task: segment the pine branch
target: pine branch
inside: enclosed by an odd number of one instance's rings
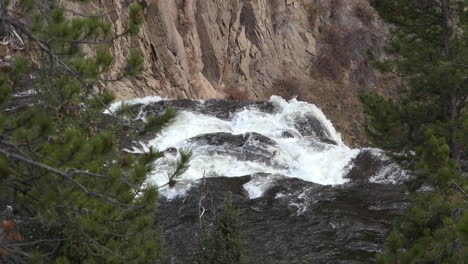
[[[19,243],[13,243],[10,245],[15,246],[19,246],[17,247],[26,246],[31,246],[43,243],[58,242],[67,240],[65,239],[39,239],[41,240],[36,240],[31,242]]]
[[[96,192],[89,189],[73,178],[72,176],[76,174],[83,174],[92,176],[97,175],[85,171],[81,171],[76,169],[71,169],[73,173],[69,174],[53,167],[47,165],[27,158],[7,151],[3,149],[0,149],[0,154],[2,154],[9,158],[21,161],[34,167],[44,169],[53,173],[61,176],[69,181],[79,188],[85,193],[92,197],[98,198],[102,201],[112,205],[133,208],[144,208],[144,206],[136,206],[129,204],[123,203],[110,198],[106,196],[101,193]]]
[[[13,25],[24,34],[29,38],[34,41],[34,42],[41,50],[45,52],[51,57],[51,61],[54,61],[67,72],[76,78],[76,80],[80,82],[86,89],[86,91],[92,90],[93,85],[84,80],[77,72],[73,70],[58,56],[54,53],[50,47],[46,42],[39,39],[34,36],[27,30],[21,25],[16,22],[8,18],[4,20]],[[111,115],[115,116],[112,110],[97,96],[96,97]]]

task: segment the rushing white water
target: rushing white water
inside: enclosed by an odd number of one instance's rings
[[[146,151],[150,146],[160,151],[170,148],[185,149],[192,149],[193,157],[188,170],[181,176],[181,183],[174,188],[164,187],[160,192],[167,197],[171,198],[183,194],[193,181],[203,177],[218,176],[237,176],[248,175],[261,172],[298,178],[315,183],[330,185],[341,184],[347,181],[342,177],[346,172],[346,165],[359,153],[359,149],[352,149],[343,144],[341,136],[334,128],[332,124],[315,105],[293,99],[288,102],[280,97],[274,96],[269,100],[275,105],[276,112],[270,114],[251,108],[236,113],[228,120],[219,119],[215,117],[187,111],[179,111],[175,121],[161,132],[157,137],[141,145],[143,149],[135,151]],[[275,141],[277,146],[269,146],[268,152],[275,153],[270,163],[239,160],[232,156],[220,154],[213,154],[213,146],[192,143],[189,139],[199,135],[217,132],[226,132],[234,135],[238,135],[250,132],[256,132]],[[338,143],[334,145],[321,142],[315,137],[303,137],[294,125],[294,121],[298,116],[313,115],[320,121],[330,139]],[[167,176],[170,172],[177,158],[175,154],[157,160],[157,170],[150,175],[149,183],[161,186],[168,182]],[[244,186],[252,198],[259,197],[268,186],[269,177],[255,178]],[[163,100],[157,97],[134,100],[126,103],[148,103]],[[286,131],[296,136],[288,138],[281,134]],[[110,107],[113,111],[121,103],[115,103]]]
[[[132,100],[114,102],[102,113],[107,114],[109,114],[116,111],[123,105],[127,105],[144,104],[149,104],[151,103],[161,101],[166,99],[159,96],[147,96],[147,97],[131,99]]]

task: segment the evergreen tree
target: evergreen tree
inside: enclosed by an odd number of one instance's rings
[[[369,118],[368,134],[375,144],[394,153],[394,157],[414,173],[415,178],[409,186],[412,191],[412,204],[405,216],[395,225],[395,229],[390,235],[385,253],[378,257],[378,263],[468,263],[468,212],[468,183],[465,174],[461,170],[458,162],[466,159],[468,118],[466,103],[468,92],[468,39],[466,33],[468,26],[468,12],[465,1],[453,0],[371,0],[372,4],[384,20],[394,25],[388,44],[389,58],[375,63],[380,70],[400,76],[403,84],[399,90],[399,98],[393,101],[371,93],[362,93],[360,97]]]
[[[466,124],[468,118],[466,107],[468,92],[468,38],[466,32],[468,28],[468,13],[465,5],[466,1],[452,0],[397,0],[393,1],[377,0],[370,1],[384,20],[394,25],[387,48],[390,58],[377,62],[378,69],[392,73],[402,78],[404,84],[399,90],[399,97],[397,103],[375,94],[363,93],[360,98],[364,103],[366,113],[370,115],[370,124],[368,131],[371,139],[376,143],[389,149],[400,151],[410,151],[425,140],[424,131],[429,128],[433,129],[436,136],[445,138],[450,148],[450,156],[459,162],[462,154],[466,152],[467,129]]]
[[[109,50],[116,38],[136,36],[143,21],[143,12],[141,6],[135,3],[129,5],[127,28],[122,32],[111,32],[112,25],[102,20],[100,14],[80,14],[63,7],[62,1],[44,0],[22,0],[16,1],[0,0],[0,34],[10,37],[9,47],[21,49],[12,63],[0,69],[0,221],[0,263],[156,263],[161,252],[161,239],[154,226],[157,195],[157,187],[145,184],[147,174],[153,170],[153,161],[160,155],[153,151],[139,155],[118,152],[119,139],[118,135],[132,133],[115,115],[107,124],[109,131],[96,129],[104,123],[102,112],[114,98],[108,91],[97,89],[97,84],[134,76],[141,70],[143,60],[137,50],[131,50],[127,59],[127,66],[116,76],[107,75],[114,59]],[[17,104],[14,93],[25,88],[34,94],[32,105]],[[154,120],[146,130],[152,128],[159,129],[174,116],[172,110],[162,118]]]
[[[226,198],[224,202],[223,212],[215,217],[214,225],[209,232],[203,232],[201,235],[201,240],[198,258],[198,263],[203,264],[244,264],[248,263],[246,255],[243,241],[240,229],[240,224],[239,211],[232,204],[232,199],[230,193]]]
[[[426,134],[426,144],[418,147],[416,160],[417,174],[431,189],[416,192],[412,193],[412,205],[402,219],[397,222],[395,229],[389,237],[387,248],[385,256],[380,256],[379,263],[465,263],[468,258],[468,234],[460,231],[468,229],[467,221],[467,204],[466,195],[467,181],[461,173],[454,160],[449,157],[449,148],[442,138],[438,139],[429,130]]]

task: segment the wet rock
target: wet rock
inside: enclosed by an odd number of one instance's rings
[[[176,155],[178,152],[179,151],[175,148],[169,148],[163,151],[164,155],[168,154],[171,155]]]
[[[331,136],[321,121],[314,116],[310,115],[305,115],[303,116],[297,117],[294,121],[294,125],[296,129],[300,132],[302,136],[312,136],[317,138],[321,141],[325,141],[336,144],[331,138]]]
[[[325,138],[321,138],[321,142],[326,143],[324,144],[338,145],[337,142],[331,139]]]
[[[274,105],[270,102],[244,102],[228,100],[220,99],[210,99],[205,102],[201,111],[201,113],[210,115],[222,119],[228,119],[235,113],[243,110],[247,108],[254,108],[266,113],[272,113],[275,109]]]
[[[169,259],[162,263],[191,263],[198,247],[200,220],[209,225],[221,208],[227,192],[233,193],[233,202],[240,210],[243,234],[253,263],[264,264],[339,263],[373,262],[375,254],[384,249],[384,244],[394,218],[400,215],[408,205],[408,195],[400,180],[406,175],[381,152],[374,149],[363,149],[349,164],[347,177],[351,180],[347,185],[326,186],[291,177],[304,176],[288,172],[298,167],[294,163],[299,156],[327,151],[335,148],[336,143],[320,119],[307,112],[299,112],[293,122],[294,128],[289,122],[284,129],[274,131],[272,138],[253,132],[235,135],[227,132],[219,132],[200,134],[183,141],[193,148],[195,157],[203,157],[194,162],[198,166],[211,165],[209,159],[215,156],[220,159],[233,157],[238,161],[246,161],[258,164],[252,172],[265,171],[242,177],[208,177],[212,175],[223,176],[220,170],[207,168],[207,177],[194,181],[190,177],[180,180],[171,191],[177,195],[183,191],[183,196],[167,196],[174,199],[167,199],[162,195],[159,202],[158,221],[164,233]],[[228,120],[236,113],[246,108],[255,108],[266,113],[275,113],[276,109],[272,103],[240,102],[216,99],[203,102],[186,100],[163,101],[137,106],[134,110],[142,116],[161,114],[169,107]],[[175,147],[163,151],[169,161],[177,152]],[[163,162],[159,169],[173,166]],[[300,145],[290,146],[289,142],[296,142]],[[300,163],[301,168],[312,164]],[[291,140],[284,140],[288,137],[295,137]],[[141,137],[134,140],[147,140]]]
[[[189,141],[198,145],[203,146],[211,147],[206,153],[210,155],[222,155],[235,157],[236,159],[244,161],[253,161],[271,164],[273,158],[277,153],[275,141],[267,137],[257,133],[247,133],[238,135],[222,132],[214,133],[205,134],[191,138]]]
[[[349,179],[354,183],[367,183],[372,182],[401,184],[407,181],[411,176],[388,157],[386,157],[382,151],[366,149],[364,149],[352,160],[348,166],[351,168],[345,177]]]
[[[132,111],[137,113],[140,111],[147,115],[160,115],[164,113],[167,108],[171,107],[175,108],[179,110],[189,110],[194,112],[198,111],[201,105],[200,101],[185,99],[179,99],[177,100],[164,100],[156,102],[151,103],[146,105],[138,104],[132,106]]]
[[[251,175],[246,176],[238,177],[211,177],[201,181],[199,189],[200,188],[204,189],[210,192],[222,192],[220,193],[228,192],[248,199],[248,194],[243,185],[251,180]]]
[[[352,162],[353,166],[345,178],[349,178],[352,181],[358,183],[367,183],[371,177],[377,173],[380,168],[384,165],[389,165],[387,164],[381,164],[384,162],[368,151],[361,151]]]
[[[161,115],[168,107],[172,107],[181,110],[189,111],[201,114],[208,115],[225,120],[230,119],[232,115],[247,108],[254,108],[266,113],[272,113],[275,109],[274,105],[270,102],[244,102],[221,99],[210,99],[203,102],[186,99],[179,99],[175,100],[167,100],[155,102],[146,105],[138,104],[132,106],[132,111],[137,113],[141,111],[143,113],[147,115]]]
[[[283,131],[282,133],[282,137],[287,138],[294,138],[294,136],[292,132],[288,131]]]
[[[240,210],[243,235],[246,241],[248,251],[254,263],[264,264],[329,263],[337,263],[372,262],[375,254],[383,249],[386,237],[391,228],[392,219],[401,214],[408,204],[408,199],[402,186],[381,184],[350,184],[339,186],[325,186],[308,182],[293,178],[279,178],[261,197],[251,200],[245,195],[241,185],[250,179],[249,177],[233,178],[205,178],[205,185],[199,184],[191,189],[185,197],[172,200],[161,200],[159,207],[159,222],[165,231],[169,256],[177,263],[189,263],[198,246],[199,226],[199,202],[201,193],[206,193],[202,204],[206,209],[203,220],[209,223],[213,219],[213,215],[221,208],[227,190],[233,192],[233,202]]]

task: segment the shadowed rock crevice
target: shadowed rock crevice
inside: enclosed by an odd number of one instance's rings
[[[214,53],[213,41],[210,38],[210,34],[209,29],[210,25],[207,23],[214,23],[217,21],[205,21],[209,19],[209,8],[204,0],[200,2],[197,2],[197,11],[195,14],[196,21],[196,25],[200,41],[200,45],[202,56],[203,69],[202,73],[213,86],[217,86],[217,84],[220,78],[220,66],[215,54]]]

